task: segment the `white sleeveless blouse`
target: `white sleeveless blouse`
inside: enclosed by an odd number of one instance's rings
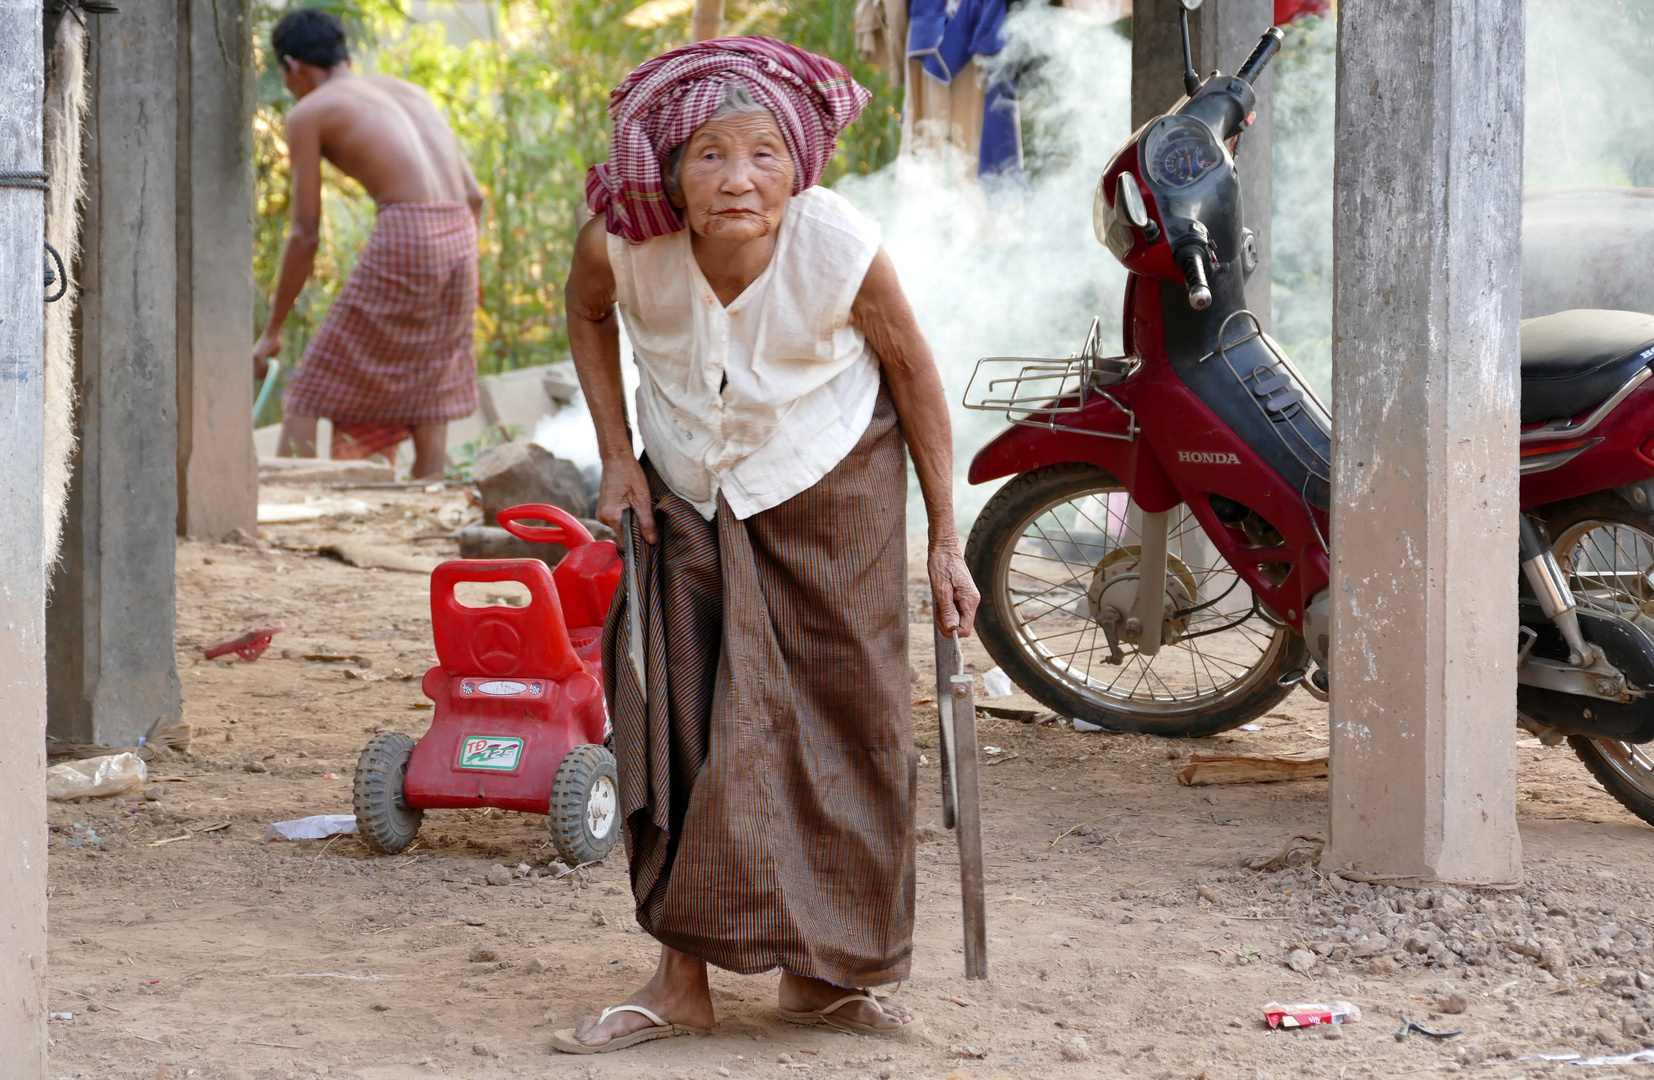
[[[881,240],[878,227],[832,191],[813,186],[792,198],[780,227],[770,265],[727,308],[722,305],[694,261],[688,229],[633,245],[612,234],[607,239],[618,304],[641,376],[636,400],[639,429],[648,457],[666,484],[711,521],[721,493],[738,520],[775,506],[815,485],[853,449],[870,422],[880,385],[879,363],[863,334],[850,324],[850,310]]]

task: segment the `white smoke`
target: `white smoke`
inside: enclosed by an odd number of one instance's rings
[[[1272,333],[1324,401],[1330,402],[1331,363],[1333,159],[1335,113],[1336,21],[1307,15],[1286,27],[1283,47],[1274,64],[1273,212],[1271,225]]]
[[[582,471],[600,469],[601,461],[595,428],[582,392],[575,392],[570,404],[563,407],[553,415],[542,417],[537,424],[531,440],[560,458],[574,462]],[[623,323],[617,317],[623,387],[628,415],[634,418],[632,435],[635,453],[641,454],[643,450],[635,422],[635,399],[640,377]]]
[[[959,182],[944,161],[903,161],[872,176],[845,178],[835,188],[883,226],[884,239],[942,371],[953,411],[958,480],[954,489],[961,523],[967,525],[998,483],[972,489],[962,480],[971,456],[1005,424],[1002,415],[963,411],[958,405],[978,356],[1067,356],[1079,348],[1091,317],[1101,317],[1106,349],[1118,349],[1125,272],[1094,237],[1090,217],[1094,186],[1112,156],[1130,134],[1131,46],[1113,30],[1109,14],[1032,4],[1014,12],[1006,24],[1007,47],[994,64],[1035,67],[1021,82],[1030,187],[1019,214],[989,204],[974,182]],[[1272,303],[1275,333],[1325,400],[1330,384],[1332,152],[1336,28],[1333,20],[1308,17],[1288,27],[1285,49],[1276,62]]]
[[[1654,89],[1654,69],[1650,65],[1650,49],[1654,47],[1654,7],[1645,0],[1529,0],[1527,7],[1525,133],[1525,186],[1530,190],[1565,185],[1654,186],[1654,116],[1646,106]]]
[[[907,158],[873,175],[844,178],[834,188],[882,226],[884,242],[940,367],[954,421],[957,516],[966,527],[998,483],[972,489],[962,479],[972,455],[1006,424],[1002,415],[964,411],[959,405],[977,358],[994,355],[1066,357],[1079,349],[1093,315],[1103,319],[1105,349],[1117,352],[1125,272],[1093,235],[1090,215],[1094,188],[1109,159],[1130,133],[1130,44],[1113,31],[1106,15],[1043,5],[1027,5],[1006,20],[1006,48],[993,63],[1025,70],[1021,82],[1029,189],[1023,197],[1001,196],[991,204],[976,181],[963,178],[945,160]],[[909,527],[924,528],[915,501]]]

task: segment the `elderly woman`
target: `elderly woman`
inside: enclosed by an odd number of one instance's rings
[[[873,224],[817,182],[845,128],[870,98],[839,64],[768,38],[726,38],[680,48],[641,65],[612,95],[612,162],[592,169],[587,194],[596,217],[581,231],[566,293],[571,346],[604,459],[598,518],[615,528],[634,510],[647,687],[639,686],[624,653],[626,604],[614,606],[603,650],[637,920],[663,946],[655,977],[623,1003],[554,1036],[554,1046],[571,1053],[603,1052],[670,1035],[707,1033],[716,1024],[705,965],[751,974],[780,968],[779,1005],[784,1019],[866,1033],[895,1030],[913,1018],[906,1009],[863,989],[908,977],[914,909],[913,796],[906,592],[906,447],[911,451],[929,517],[929,572],[938,622],[967,634],[979,599],[962,561],[951,499],[951,433],[940,378]],[[645,458],[633,457],[620,370],[617,306],[641,373],[636,405]]]

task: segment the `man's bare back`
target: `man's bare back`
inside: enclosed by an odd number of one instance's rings
[[[358,181],[380,205],[413,202],[468,202],[478,192],[453,133],[422,88],[388,75],[357,75],[347,69],[333,75],[296,104],[288,116],[288,139],[314,140],[321,156]]]
[[[282,351],[281,328],[312,270],[320,236],[322,159],[360,182],[381,209],[408,204],[465,204],[479,222],[484,198],[451,130],[422,88],[387,75],[359,75],[352,70],[342,24],[330,12],[300,8],[286,13],[272,31],[272,48],[284,82],[297,101],[287,118],[287,143],[291,177],[290,230],[266,326],[251,352],[255,377],[265,378],[268,362]],[[440,475],[443,467],[446,422],[414,424],[415,476]],[[278,453],[308,456],[315,454],[316,417],[295,410],[284,417]]]

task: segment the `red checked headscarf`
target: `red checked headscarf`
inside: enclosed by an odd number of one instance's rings
[[[586,190],[588,205],[594,214],[605,213],[607,230],[635,243],[683,229],[683,222],[666,197],[663,165],[671,150],[683,143],[722,106],[730,86],[743,86],[755,101],[774,113],[794,161],[794,194],[817,183],[835,151],[837,135],[856,118],[872,96],[838,63],[768,37],[725,37],[687,45],[639,65],[611,94],[609,113],[614,122],[610,162],[589,168]]]

